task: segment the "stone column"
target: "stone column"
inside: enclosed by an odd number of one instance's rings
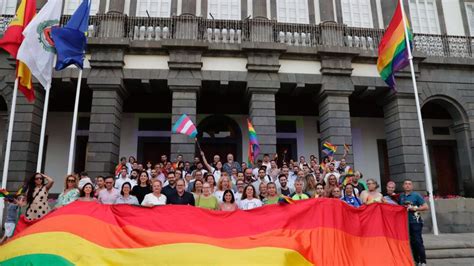
[[[474,191],[470,191],[469,183],[472,183],[472,177],[474,176],[472,167],[471,166],[472,159],[472,155],[469,142],[470,138],[469,123],[456,123],[451,127],[456,137],[458,153],[459,163],[458,185],[460,195],[471,195]]]
[[[16,190],[22,185],[25,178],[29,178],[36,171],[36,167],[38,155],[39,144],[44,98],[44,94],[42,89],[37,90],[35,92],[36,100],[32,103],[28,102],[22,93],[18,92],[14,126],[13,130],[9,168],[9,173],[7,187],[8,190]],[[7,119],[6,123],[7,129],[5,129],[7,132],[9,120]],[[37,89],[40,85],[35,84]],[[2,170],[4,161],[2,160]],[[10,99],[9,104],[12,103]],[[47,147],[45,147],[46,152]]]
[[[404,93],[400,92],[385,97],[384,109],[385,131],[387,143],[388,156],[391,179],[398,183],[399,189],[404,179],[408,178],[413,180],[414,189],[420,191],[426,191],[423,159],[420,133],[418,123],[414,94]]]
[[[195,125],[197,127],[196,115],[197,99],[199,88],[198,86],[169,86],[172,93],[172,127],[182,114],[188,115]],[[185,161],[192,161],[195,155],[195,140],[183,134],[176,134],[172,133],[171,138],[171,149],[170,160],[174,160],[178,154],[182,154]]]
[[[323,84],[323,88],[321,93],[319,96],[319,118],[321,143],[328,142],[338,147],[335,156],[339,159],[344,154],[344,144],[348,144],[350,148],[349,152],[346,156],[346,160],[348,164],[353,165],[354,160],[352,150],[352,142],[351,123],[349,101],[349,97],[352,92],[350,91],[344,91],[330,90],[327,88],[327,84]]]
[[[278,87],[270,87],[264,88],[249,87],[248,92],[250,100],[249,105],[249,117],[257,133],[260,147],[260,158],[266,153],[271,155],[276,153],[276,122],[275,99],[275,95],[278,91]]]
[[[120,134],[124,93],[124,87],[119,85],[103,86],[93,86],[89,85],[93,91],[90,121],[86,168],[90,176],[93,177],[100,175],[106,176],[114,173],[115,166],[118,164],[120,147]]]

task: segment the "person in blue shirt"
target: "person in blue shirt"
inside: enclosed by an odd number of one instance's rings
[[[348,183],[344,188],[344,196],[340,199],[352,206],[357,208],[361,206],[362,204],[359,198],[357,198],[354,194],[354,186],[350,183]]]
[[[406,179],[403,184],[404,192],[400,194],[399,203],[400,205],[405,206],[408,212],[409,226],[410,243],[413,255],[416,265],[426,266],[426,257],[425,250],[422,237],[423,221],[419,212],[428,210],[428,206],[422,196],[418,193],[413,191],[413,183],[410,179]]]

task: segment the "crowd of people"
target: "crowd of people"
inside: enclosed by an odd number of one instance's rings
[[[376,180],[371,178],[365,179],[360,171],[355,171],[346,163],[345,156],[338,160],[331,156],[326,157],[320,162],[313,154],[307,162],[305,157],[301,156],[298,161],[279,162],[276,154],[272,159],[267,153],[252,168],[245,163],[238,163],[232,154],[228,154],[224,161],[217,155],[212,156],[212,161],[208,161],[203,151],[200,156],[196,156],[193,162],[184,161],[180,154],[174,162],[169,161],[167,155],[161,155],[161,162],[141,164],[133,156],[121,158],[114,175],[91,178],[85,173],[67,175],[64,180],[64,188],[52,209],[56,209],[76,201],[93,201],[105,204],[128,204],[149,207],[169,204],[190,205],[206,209],[223,211],[248,210],[271,204],[277,204],[282,197],[287,197],[293,200],[304,200],[312,198],[331,198],[338,199],[356,208],[365,205],[375,203],[399,204],[405,206],[409,212],[410,235],[416,263],[426,263],[421,235],[422,223],[419,212],[428,208],[422,197],[414,191],[411,180],[405,180],[402,193],[396,194],[396,185],[392,180],[386,184],[386,196],[378,191],[379,185]],[[37,172],[26,183],[26,199],[20,195],[10,202],[5,226],[6,232],[5,237],[11,236],[18,210],[25,206],[24,214],[26,219],[31,220],[39,219],[49,212],[48,193],[54,183],[53,178]]]

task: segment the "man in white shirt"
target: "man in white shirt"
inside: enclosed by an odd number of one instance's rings
[[[255,187],[257,195],[261,194],[260,193],[259,188],[261,183],[267,183],[272,182],[271,177],[267,175],[264,167],[260,168],[258,173],[258,177],[256,181],[254,181],[252,185]]]
[[[269,154],[264,154],[263,159],[262,166],[265,166],[266,168],[267,174],[269,173],[271,166],[270,158]]]
[[[123,166],[121,172],[119,176],[115,182],[115,186],[114,187],[119,190],[121,190],[122,185],[126,182],[130,182],[131,184],[131,179],[129,177],[127,173],[127,168]]]

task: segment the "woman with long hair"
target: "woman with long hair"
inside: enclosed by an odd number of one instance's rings
[[[148,172],[146,171],[142,171],[139,176],[137,183],[137,185],[132,188],[132,192],[131,194],[137,197],[139,204],[141,204],[144,198],[147,194],[152,193],[152,189],[149,180]]]
[[[64,188],[63,192],[59,195],[55,208],[58,208],[66,205],[78,199],[79,197],[80,192],[78,188],[78,177],[75,175],[70,174],[72,175],[67,175],[65,179]]]
[[[202,195],[203,191],[203,181],[198,179],[193,182],[193,187],[191,191],[195,199],[195,201]]]
[[[80,192],[80,196],[78,200],[79,201],[97,201],[97,198],[94,197],[95,193],[94,192],[94,187],[92,183],[86,183],[82,188]]]
[[[130,182],[126,182],[122,184],[122,186],[120,192],[121,195],[116,199],[115,204],[124,204],[135,205],[139,205],[139,203],[136,197],[130,194],[130,193],[132,190],[132,186]]]
[[[242,198],[239,204],[239,208],[243,210],[248,210],[260,207],[264,204],[259,200],[257,196],[256,191],[253,185],[250,184],[245,187],[244,192],[242,196]]]
[[[50,177],[46,175],[40,173],[36,173],[28,179],[26,192],[27,196],[27,208],[25,214],[26,219],[31,220],[35,220],[40,218],[47,214],[50,210],[48,203],[48,196],[50,188],[54,185],[54,180]]]
[[[336,187],[338,187],[338,181],[335,175],[331,174],[328,178],[328,181],[324,189],[325,191],[325,195],[330,196],[332,192],[332,190]]]
[[[232,184],[228,175],[225,171],[224,173],[223,171],[222,176],[219,180],[217,185],[217,189],[214,193],[220,203],[224,201],[224,197],[223,196],[225,191],[230,190],[232,190]]]

